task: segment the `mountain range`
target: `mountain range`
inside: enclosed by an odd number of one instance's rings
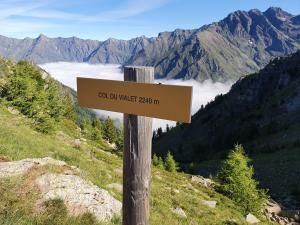
[[[161,32],[156,38],[139,37],[128,40],[120,40],[111,38],[105,41],[85,40],[76,37],[66,38],[50,38],[42,34],[36,38],[17,39],[0,36],[0,55],[17,60],[30,60],[38,64],[61,61],[97,63],[106,63],[126,65],[136,65],[155,66],[156,78],[179,79],[194,79],[198,81],[203,81],[209,79],[216,81],[236,80],[240,77],[259,70],[265,66],[272,58],[292,53],[300,48],[300,15],[293,15],[279,8],[272,7],[263,12],[256,9],[248,11],[235,11],[222,20],[199,28],[190,30],[178,29],[172,32]]]

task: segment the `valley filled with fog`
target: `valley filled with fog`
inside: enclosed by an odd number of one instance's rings
[[[51,74],[51,76],[65,85],[70,87],[76,90],[76,77],[96,78],[100,79],[119,80],[123,80],[123,73],[120,68],[120,65],[110,64],[95,64],[81,63],[60,62],[50,63],[38,65],[46,71]],[[211,81],[206,81],[202,83],[197,82],[193,80],[189,80],[185,81],[181,80],[161,80],[155,80],[155,82],[159,83],[175,85],[180,85],[193,86],[193,93],[192,112],[193,114],[203,105],[212,100],[215,96],[219,94],[223,94],[228,92],[233,82],[223,83],[214,83]],[[153,118],[153,129],[157,129],[159,127],[165,128],[167,123],[168,125],[173,126],[177,122]],[[124,116],[120,113],[112,112],[101,110],[96,110],[99,115],[103,117],[109,116],[115,119],[119,119],[121,121]]]

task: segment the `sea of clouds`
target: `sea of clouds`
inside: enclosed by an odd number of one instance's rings
[[[47,71],[51,76],[65,85],[70,87],[76,90],[76,77],[97,78],[101,79],[118,80],[123,80],[123,74],[120,68],[120,65],[110,64],[94,64],[82,63],[60,62],[56,62],[54,63],[49,63],[40,65],[40,67]],[[230,89],[232,85],[232,82],[223,83],[213,82],[209,80],[202,83],[200,83],[194,80],[189,80],[185,81],[181,80],[167,80],[161,79],[154,82],[165,84],[193,86],[193,92],[192,113],[197,112],[200,107],[213,99],[216,95],[221,94],[227,93]],[[176,122],[172,121],[165,120],[159,119],[153,119],[153,129],[157,129],[159,126],[165,129],[166,125],[174,126]],[[123,116],[121,113],[112,112],[101,110],[96,110],[99,115],[104,116],[109,116],[113,118],[118,119],[122,122]]]

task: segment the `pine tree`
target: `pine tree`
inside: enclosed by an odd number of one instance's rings
[[[163,159],[155,154],[153,156],[152,163],[153,165],[161,169],[165,169]]]
[[[83,132],[84,135],[88,138],[90,138],[90,136],[92,129],[92,123],[90,119],[88,118],[90,117],[85,117],[87,118],[84,118],[81,124],[81,128]]]
[[[102,139],[101,128],[101,124],[99,120],[100,119],[94,118],[92,122],[91,137],[92,140],[98,141]]]
[[[161,127],[160,126],[157,130],[157,138],[159,138],[163,135],[163,131]]]
[[[170,152],[169,150],[165,158],[165,169],[170,172],[176,172],[177,170],[177,164],[172,155]]]
[[[228,158],[224,161],[221,169],[217,176],[217,178],[220,184],[219,191],[220,191],[237,203],[245,214],[250,213],[260,216],[264,205],[267,199],[266,192],[257,188],[258,182],[253,178],[254,170],[252,166],[249,166],[250,159],[245,155],[245,151],[241,145],[235,145],[234,149],[229,153]]]
[[[166,132],[169,132],[170,130],[170,128],[168,124],[166,126]]]
[[[62,94],[61,96],[59,87],[55,81],[49,81],[49,84],[48,82],[46,92],[47,94],[47,110],[49,113],[49,115],[57,120],[64,114],[64,104]]]
[[[115,143],[116,141],[117,135],[113,120],[109,117],[105,120],[104,127],[104,135],[105,139],[109,141],[111,143]]]
[[[64,97],[64,107],[65,105],[64,112],[64,116],[68,119],[73,120],[71,121],[76,121],[76,114],[75,110],[74,105],[71,98],[67,93]]]

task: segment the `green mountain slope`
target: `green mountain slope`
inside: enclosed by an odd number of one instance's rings
[[[235,143],[240,143],[244,145],[247,151],[254,159],[255,168],[262,184],[272,191],[282,194],[291,190],[295,186],[299,186],[300,174],[299,166],[300,160],[300,141],[299,136],[300,125],[300,51],[285,58],[276,58],[258,73],[250,75],[238,81],[232,88],[228,94],[217,96],[213,102],[207,104],[205,108],[201,109],[193,116],[191,124],[180,125],[154,139],[153,151],[164,155],[169,149],[173,152],[175,159],[187,169],[193,167],[195,173],[214,173],[218,165],[218,160],[223,158]],[[187,166],[192,163],[200,164],[198,169],[195,165]],[[210,163],[206,160],[217,160]]]
[[[0,79],[0,119],[1,123],[0,130],[0,166],[2,161],[13,161],[28,158],[38,158],[49,157],[66,162],[68,166],[51,166],[33,167],[24,175],[8,178],[0,178],[0,223],[17,225],[26,224],[66,224],[98,224],[92,215],[87,215],[76,217],[66,214],[66,207],[61,200],[53,200],[46,204],[46,210],[36,210],[37,202],[41,194],[38,188],[32,185],[37,176],[47,173],[62,173],[74,167],[80,169],[79,176],[103,189],[107,189],[116,199],[121,200],[122,194],[118,189],[109,189],[107,185],[116,184],[122,184],[122,158],[116,154],[111,153],[115,150],[104,140],[100,130],[96,129],[100,123],[93,121],[90,125],[86,122],[89,117],[83,117],[83,124],[77,122],[70,113],[72,109],[70,102],[63,102],[56,100],[65,98],[65,90],[60,88],[59,84],[50,78],[44,76],[41,70],[25,61],[16,64],[2,59],[0,69],[2,75]],[[246,224],[245,215],[241,214],[241,209],[226,197],[218,193],[213,189],[193,180],[190,175],[182,173],[172,173],[153,167],[152,174],[151,199],[151,224],[164,224],[168,225],[191,224],[224,224]],[[187,217],[181,217],[171,211],[177,208],[183,209]],[[41,130],[39,125],[44,125],[44,121],[40,120],[38,116],[42,116],[51,126],[51,130],[47,125]],[[214,209],[206,205],[204,201],[216,201],[217,205]],[[116,218],[111,221],[112,224],[121,224],[120,218]],[[270,224],[263,219],[262,224]],[[48,91],[56,87],[55,92]],[[66,106],[70,111],[66,114]]]
[[[119,171],[122,169],[122,159],[106,151],[96,143],[90,141],[83,142],[80,149],[74,148],[74,137],[61,130],[53,134],[46,134],[40,133],[31,128],[31,119],[25,118],[21,115],[15,115],[8,111],[6,107],[1,102],[0,109],[0,118],[1,122],[0,133],[0,157],[9,160],[17,160],[27,158],[45,157],[47,156],[67,162],[71,166],[75,166],[84,172],[80,175],[102,188],[107,189],[107,185],[113,183],[122,183],[122,176]],[[189,175],[181,173],[170,173],[159,169],[153,168],[152,188],[151,195],[151,224],[160,224],[163,220],[165,225],[188,224],[229,224],[229,221],[236,221],[237,224],[246,224],[244,217],[239,211],[232,201],[210,189],[198,184],[192,183]],[[44,215],[34,214],[32,211],[36,197],[28,198],[21,198],[15,190],[18,190],[18,180],[0,180],[0,186],[1,196],[5,195],[5,198],[1,197],[0,204],[0,218],[8,222],[4,224],[30,224],[37,220],[34,224],[40,224]],[[188,218],[182,218],[172,213],[169,209],[178,207],[183,208]],[[217,207],[212,209],[202,204],[202,200],[217,200]],[[118,191],[111,190],[109,191],[121,201],[121,195]],[[43,171],[53,171],[53,169],[44,168]],[[64,218],[67,215],[63,215],[61,220],[72,221]],[[39,195],[34,191],[33,196]],[[55,171],[59,171],[58,167]],[[178,194],[176,190],[180,190]],[[9,205],[10,207],[3,207]]]

